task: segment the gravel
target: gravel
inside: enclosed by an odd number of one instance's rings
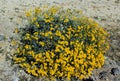
[[[111,70],[111,74],[116,75],[120,75],[120,68],[116,67],[117,68],[112,68]]]
[[[102,79],[106,78],[107,74],[107,72],[105,71],[101,72],[99,74],[100,79]]]
[[[3,41],[5,39],[4,35],[0,35],[0,41]]]
[[[14,70],[15,66],[11,66],[11,62],[10,60],[6,60],[6,54],[10,54],[7,56],[11,56],[13,53],[14,49],[8,49],[11,48],[7,38],[7,41],[4,41],[4,37],[10,38],[11,36],[15,36],[15,34],[13,32],[16,27],[20,27],[17,25],[22,23],[22,16],[24,16],[24,11],[34,7],[44,5],[50,5],[48,6],[55,5],[61,6],[64,8],[70,8],[81,9],[83,10],[83,14],[91,18],[92,18],[107,30],[110,34],[110,45],[111,45],[110,49],[106,55],[107,57],[105,60],[105,64],[102,68],[94,70],[92,76],[92,80],[95,81],[120,81],[120,58],[120,13],[120,0],[0,0],[0,41],[0,46],[3,50],[4,48],[4,52],[1,52],[0,57],[0,81],[18,81],[18,79],[23,80],[25,79],[27,81],[36,81],[35,78],[25,73],[24,70],[18,69],[18,71]],[[15,76],[11,75],[15,72],[17,76]],[[88,79],[86,79],[86,81],[90,80],[90,78]],[[37,80],[39,81],[43,81],[43,79],[41,80]]]

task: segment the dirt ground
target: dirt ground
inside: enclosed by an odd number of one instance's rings
[[[120,0],[0,0],[0,81],[18,81],[19,78],[19,81],[43,81],[45,80],[35,79],[29,75],[25,74],[26,73],[22,70],[18,68],[15,67],[17,66],[11,66],[10,59],[10,55],[12,52],[12,50],[10,46],[10,38],[15,36],[15,34],[13,32],[16,27],[20,27],[18,24],[22,23],[22,16],[24,16],[24,12],[29,9],[32,8],[42,6],[53,6],[51,5],[61,6],[64,8],[78,9],[82,10],[84,15],[89,17],[95,20],[96,21],[106,29],[110,34],[110,49],[106,55],[106,59],[104,67],[100,69],[94,71],[92,78],[94,78],[94,81],[120,81],[120,69],[117,70],[119,71],[117,75],[112,75],[111,73],[111,69],[114,68],[120,68]],[[100,73],[105,71],[106,73],[107,74],[103,73],[105,75],[101,78],[99,77],[101,77]],[[4,38],[5,36],[5,40]]]

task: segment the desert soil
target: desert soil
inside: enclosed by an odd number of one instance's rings
[[[43,80],[34,78],[27,74],[21,69],[19,68],[15,65],[11,65],[11,61],[10,61],[13,50],[11,46],[10,47],[10,42],[11,38],[15,36],[14,32],[13,34],[14,29],[18,27],[19,28],[22,21],[22,17],[24,16],[24,12],[29,9],[32,8],[41,6],[45,5],[50,6],[54,5],[61,6],[64,8],[78,9],[82,10],[84,15],[89,17],[93,19],[101,25],[109,32],[110,36],[110,49],[107,53],[105,57],[105,63],[103,67],[94,71],[92,77],[91,75],[92,81],[120,81],[120,0],[0,0],[0,81],[18,81],[19,78],[19,81],[44,81],[44,78]],[[90,79],[86,80],[84,81],[89,81]]]

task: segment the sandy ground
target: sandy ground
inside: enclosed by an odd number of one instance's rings
[[[117,30],[115,32],[114,30],[112,34],[116,33],[113,36],[119,35],[120,37],[120,0],[0,0],[0,35],[2,35],[6,37],[6,40],[4,41],[0,41],[0,49],[3,49],[4,51],[0,53],[0,81],[11,81],[13,76],[15,76],[13,71],[13,67],[10,67],[10,63],[7,61],[6,60],[6,55],[10,54],[11,52],[9,41],[10,37],[14,36],[14,32],[13,34],[14,28],[19,27],[18,24],[20,24],[21,20],[21,17],[25,15],[24,14],[25,10],[29,10],[28,9],[44,5],[48,5],[49,6],[53,5],[62,6],[64,8],[72,8],[79,9],[83,10],[83,14],[91,18],[92,18],[105,28],[111,31],[115,29]],[[118,48],[120,48],[120,42],[119,38],[115,38],[114,41],[110,40],[113,42],[116,41],[115,44],[113,45],[117,45],[119,44]],[[117,54],[118,52],[118,56],[120,56],[120,49],[118,49]],[[20,74],[16,75],[19,76],[20,76]],[[116,42],[117,42],[119,43],[116,44]],[[107,80],[106,80],[104,81],[109,81]],[[29,81],[28,79],[27,81]],[[119,59],[118,60],[119,62]]]

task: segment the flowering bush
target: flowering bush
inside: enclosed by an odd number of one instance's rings
[[[20,67],[24,68],[26,72],[36,77],[43,76],[47,77],[51,79],[58,78],[66,78],[69,80],[73,77],[80,79],[86,78],[90,76],[92,71],[97,68],[100,68],[104,63],[104,55],[107,50],[108,50],[109,46],[107,39],[108,37],[107,31],[106,33],[103,28],[94,21],[93,20],[83,16],[79,12],[79,11],[67,9],[68,10],[62,10],[61,8],[51,7],[51,8],[44,10],[37,8],[36,7],[34,11],[26,12],[26,16],[29,22],[29,23],[25,28],[21,28],[19,31],[20,37],[20,42],[16,51],[13,58],[14,63],[18,63]]]

